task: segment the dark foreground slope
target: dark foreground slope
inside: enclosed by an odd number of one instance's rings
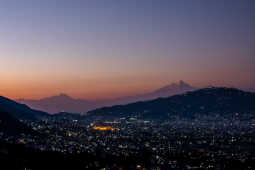
[[[187,93],[166,98],[159,98],[155,100],[150,101],[133,103],[126,105],[120,105],[111,107],[107,107],[98,109],[88,112],[89,115],[93,116],[114,117],[137,116],[143,118],[161,118],[165,119],[175,115],[183,117],[194,117],[194,115],[215,115],[228,116],[232,114],[241,113],[255,113],[255,93],[247,92],[232,88],[217,88],[213,87],[211,88],[207,88]]]
[[[9,114],[1,110],[0,111],[0,132],[2,137],[15,136],[19,135],[23,133],[24,134],[30,134],[35,135],[35,132],[30,128],[21,122],[20,121]]]
[[[153,155],[150,151],[144,150],[137,154],[125,156],[116,156],[103,154],[99,151],[92,154],[91,153],[75,154],[64,154],[59,152],[45,151],[41,151],[29,148],[27,148],[22,145],[12,144],[8,144],[0,142],[0,169],[22,170],[26,169],[35,170],[46,170],[44,169],[54,170],[58,169],[65,170],[69,170],[73,169],[77,170],[88,169],[128,169],[143,169],[141,168],[150,169],[167,169],[186,170],[190,169],[188,165],[195,164],[199,164],[204,161],[208,157],[206,155],[202,155],[198,156],[200,153],[194,153],[187,155],[186,153],[170,154],[165,158],[170,161],[169,163],[155,166],[156,161],[150,161],[155,159]],[[254,162],[252,158],[248,157],[247,156],[246,161],[242,161],[238,160],[234,158],[214,158],[214,161],[217,161],[220,166],[218,167],[224,167],[225,170],[242,169],[251,169],[255,168]],[[201,168],[197,167],[194,169],[201,170],[208,168]],[[211,167],[213,168],[208,169],[221,169],[219,168]],[[179,164],[175,164],[176,161]]]
[[[0,108],[2,111],[7,113],[18,119],[30,119],[30,120],[43,118],[48,116],[48,114],[44,112],[39,111],[31,109],[27,106],[23,104],[20,104],[14,101],[4,97],[0,96]]]

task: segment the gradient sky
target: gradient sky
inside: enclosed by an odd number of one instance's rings
[[[197,86],[211,85],[230,85],[247,88],[255,88],[255,0],[249,0],[0,0],[0,94],[12,98],[39,98],[53,95],[63,92],[75,97],[91,99],[100,98],[109,98],[146,92],[181,79]]]

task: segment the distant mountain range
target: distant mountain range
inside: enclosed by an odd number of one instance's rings
[[[83,113],[89,110],[97,107],[97,103],[96,102],[92,102],[85,100],[79,99],[75,99],[65,94],[61,94],[59,95],[41,99],[39,100],[31,100],[21,99],[17,100],[17,102],[25,104],[35,109],[42,110],[49,113],[69,112],[72,113]]]
[[[238,113],[251,113],[255,116],[255,93],[247,92],[232,88],[220,88],[213,87],[209,88],[206,88],[178,95],[173,96],[166,98],[160,98],[153,100],[149,101],[132,103],[127,105],[122,105],[110,107],[106,107],[87,112],[90,116],[100,116],[105,118],[109,117],[116,118],[131,116],[136,116],[143,118],[159,118],[166,119],[172,116],[188,117],[193,117],[197,115],[209,115],[213,116],[220,115],[224,117]]]
[[[194,87],[185,82],[181,80],[180,79],[179,83],[173,83],[169,85],[167,85],[161,88],[149,93],[138,95],[126,97],[118,98],[107,102],[110,102],[105,104],[108,106],[113,105],[115,105],[126,104],[139,101],[143,101],[155,99],[161,97],[167,97],[172,96],[177,94],[181,94],[186,92],[191,91],[198,89],[197,87]]]
[[[149,100],[161,97],[167,97],[178,94],[181,94],[188,91],[196,90],[197,88],[190,85],[181,80],[179,83],[173,83],[169,85],[163,87],[152,92],[144,94],[138,95],[119,98],[115,99],[99,101],[91,101],[79,99],[75,99],[65,94],[59,94],[61,95],[45,98],[38,100],[18,99],[17,102],[25,104],[35,109],[42,110],[49,113],[67,112],[74,113],[85,113],[90,110],[95,109],[99,107],[126,104],[133,102]]]
[[[150,94],[159,94],[168,91],[174,92],[168,89],[181,89],[178,91],[173,91],[177,93],[183,90],[186,92],[168,97],[161,97],[156,99],[136,102],[124,105],[117,105],[109,107],[104,107],[88,111],[87,116],[83,116],[67,113],[69,112],[64,112],[54,115],[55,118],[62,118],[64,117],[77,119],[81,119],[92,116],[99,116],[105,118],[109,118],[132,117],[132,116],[144,118],[160,118],[167,119],[172,116],[189,117],[193,117],[197,115],[228,116],[237,113],[246,113],[255,115],[255,93],[243,91],[238,89],[232,88],[212,87],[189,91],[188,89],[194,88],[181,81],[178,85],[173,84],[168,87],[165,87]],[[7,98],[0,96],[0,122],[10,122],[16,126],[12,127],[25,127],[17,120],[34,120],[52,117],[48,114],[40,111],[34,110],[23,104],[20,104]],[[51,98],[46,101],[51,101],[52,103],[60,101],[62,98],[62,102],[71,101],[77,101],[63,94],[55,98]],[[1,124],[0,128],[9,127],[9,124]],[[80,100],[80,106],[82,106],[82,102]]]

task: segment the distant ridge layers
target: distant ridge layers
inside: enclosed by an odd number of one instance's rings
[[[227,116],[238,113],[248,113],[255,114],[255,93],[247,92],[233,88],[211,87],[213,88],[206,88],[186,93],[165,98],[159,98],[154,100],[142,102],[138,102],[125,105],[121,105],[110,107],[106,107],[94,110],[87,112],[92,116],[116,117],[134,116],[138,116],[141,118],[161,118],[166,119],[170,117],[175,115],[188,118],[192,117],[196,115],[216,115]]]
[[[73,113],[86,113],[87,111],[101,107],[108,106],[123,104],[126,104],[139,101],[151,100],[160,97],[167,97],[178,94],[181,94],[188,91],[196,90],[197,88],[190,85],[181,80],[181,81],[177,83],[173,83],[165,86],[149,93],[132,96],[123,97],[115,99],[107,100],[95,101],[91,101],[80,99],[75,99],[63,93],[59,95],[41,99],[40,100],[36,100],[18,99],[17,102],[25,104],[31,107],[32,108],[44,111],[50,113],[66,112]]]

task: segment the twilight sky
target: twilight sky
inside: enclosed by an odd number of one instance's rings
[[[110,98],[150,91],[175,81],[182,79],[196,86],[213,85],[230,85],[247,88],[255,88],[255,0],[0,0],[0,95],[12,98],[39,98],[53,95],[63,92],[77,98],[95,99],[100,98]]]

